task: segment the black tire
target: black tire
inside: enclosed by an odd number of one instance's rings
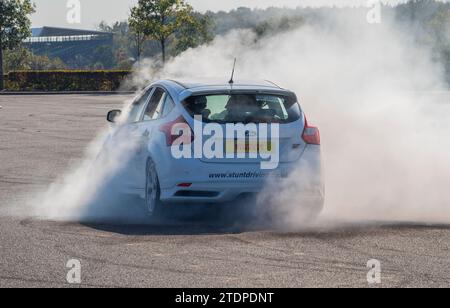
[[[150,158],[147,162],[146,173],[145,201],[145,209],[148,217],[153,218],[157,217],[160,213],[161,209],[160,192],[160,184],[156,169],[155,164]]]

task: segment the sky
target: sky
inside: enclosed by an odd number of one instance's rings
[[[53,26],[73,28],[94,29],[102,20],[110,23],[121,20],[127,19],[130,8],[136,4],[138,0],[33,0],[36,6],[36,12],[32,17],[33,27],[49,26]],[[197,10],[203,12],[209,10],[213,11],[228,10],[243,6],[254,8],[264,8],[272,6],[281,7],[316,6],[331,5],[343,6],[354,5],[367,5],[367,0],[224,0],[220,1],[214,0],[186,0]],[[66,7],[73,2],[80,2],[80,23],[75,19],[76,23],[72,23],[68,22],[67,17],[70,9]],[[397,2],[405,0],[383,0],[381,1]]]

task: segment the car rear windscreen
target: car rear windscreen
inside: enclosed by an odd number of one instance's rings
[[[301,109],[294,96],[287,96],[267,94],[213,94],[211,95],[202,95],[192,96],[186,99],[183,103],[185,109],[189,112],[191,116],[201,115],[204,122],[224,124],[229,123],[290,123],[299,120],[301,116]]]

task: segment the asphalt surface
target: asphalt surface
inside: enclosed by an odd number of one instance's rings
[[[82,158],[86,146],[106,124],[104,117],[107,111],[123,104],[124,96],[71,96],[0,96],[0,240],[0,287],[230,287],[368,287],[366,263],[372,258],[381,261],[382,279],[381,287],[450,287],[450,226],[380,223],[337,224],[332,227],[317,227],[308,231],[288,232],[275,231],[257,224],[216,216],[212,219],[197,217],[150,224],[129,224],[66,222],[44,221],[25,214],[13,215],[14,210],[20,210],[36,191],[44,189],[75,162]],[[66,281],[67,269],[66,264],[71,258],[81,261],[81,285],[71,285]]]

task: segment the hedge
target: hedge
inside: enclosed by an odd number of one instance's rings
[[[112,71],[103,70],[91,71],[57,70],[59,71],[13,71],[8,73],[5,79],[5,88],[9,91],[62,91],[113,91],[118,90],[122,82],[131,71],[120,70]]]

